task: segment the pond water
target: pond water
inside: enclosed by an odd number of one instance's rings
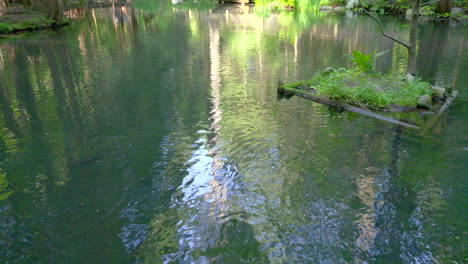
[[[277,82],[307,79],[315,72],[328,66],[337,67],[351,66],[342,55],[353,51],[391,50],[378,61],[381,71],[404,72],[406,56],[404,49],[381,37],[376,24],[367,17],[348,14],[265,14],[250,7],[220,6],[211,10],[173,9],[170,5],[136,2],[133,7],[93,9],[83,18],[77,18],[70,26],[52,31],[38,32],[0,40],[0,263],[466,263],[467,216],[468,89],[466,42],[467,28],[458,25],[421,22],[418,65],[420,76],[440,85],[455,87],[461,95],[426,136],[376,120],[350,113],[337,111],[301,98],[278,100],[276,92]],[[408,34],[408,21],[384,17],[385,28],[404,39]]]

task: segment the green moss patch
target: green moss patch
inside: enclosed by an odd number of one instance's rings
[[[286,88],[298,88],[305,91],[313,93],[319,96],[330,100],[349,103],[349,104],[369,107],[375,109],[379,109],[395,107],[402,107],[406,109],[411,109],[416,108],[419,96],[426,94],[431,95],[430,84],[417,78],[410,82],[403,80],[401,76],[394,74],[380,75],[382,74],[371,74],[363,73],[356,69],[342,69],[323,71],[318,73],[310,80],[286,84],[283,86]]]
[[[0,22],[0,33],[6,34],[7,33],[11,33],[15,32],[22,31],[34,30],[44,28],[46,27],[46,24],[39,18],[33,18],[26,20],[22,21],[18,21]]]
[[[42,29],[49,28],[55,25],[52,20],[46,18],[45,14],[20,8],[16,8],[13,12],[0,16],[0,34],[6,34],[19,32],[26,31],[30,31]],[[68,24],[68,21],[62,21],[61,25]]]

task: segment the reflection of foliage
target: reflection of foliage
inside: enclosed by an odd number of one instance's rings
[[[141,10],[155,14],[161,14],[170,11],[172,11],[173,7],[184,10],[188,9],[205,10],[214,9],[217,5],[217,1],[211,0],[200,0],[196,1],[192,0],[188,1],[184,1],[181,3],[175,4],[173,5],[171,1],[167,0],[158,1],[146,0],[137,0],[132,4],[136,9]]]
[[[138,258],[142,258],[142,263],[159,263],[164,255],[177,250],[178,246],[175,240],[176,232],[176,225],[179,220],[177,216],[175,209],[171,209],[161,214],[155,215],[151,221],[149,225],[148,231],[145,242],[141,246],[138,251]]]
[[[0,113],[0,201],[8,198],[13,192],[13,191],[9,189],[9,185],[6,172],[3,169],[5,163],[5,159],[7,159],[2,156],[10,155],[18,152],[17,145],[17,141],[12,133],[6,127],[2,113]]]
[[[52,203],[61,206],[60,197],[77,198],[86,202],[109,190],[103,199],[96,199],[97,207],[113,208],[102,218],[90,204],[90,218],[119,227],[116,201],[125,203],[126,199],[140,199],[143,209],[137,209],[148,229],[147,237],[135,253],[142,263],[160,263],[163,255],[180,250],[176,232],[182,209],[176,206],[167,209],[173,191],[180,183],[185,170],[181,165],[192,156],[193,132],[209,126],[207,119],[210,77],[219,80],[220,128],[217,132],[223,145],[223,155],[236,162],[239,172],[233,172],[234,193],[242,191],[251,210],[256,210],[262,221],[252,223],[230,220],[221,226],[220,247],[197,251],[193,254],[222,255],[222,260],[244,260],[257,258],[256,247],[270,249],[279,241],[287,241],[290,237],[284,230],[301,224],[320,235],[324,234],[319,224],[329,220],[324,226],[341,230],[335,220],[344,213],[350,214],[349,219],[355,219],[355,208],[344,207],[354,198],[349,153],[358,164],[357,169],[383,164],[388,149],[377,147],[389,141],[386,129],[378,130],[354,117],[343,114],[338,116],[324,107],[307,101],[276,102],[274,91],[277,78],[292,78],[301,71],[311,73],[315,68],[343,62],[341,55],[363,44],[339,33],[343,31],[341,18],[334,16],[326,19],[306,12],[273,14],[267,22],[245,15],[235,22],[229,22],[214,12],[207,20],[208,12],[177,13],[177,21],[170,5],[154,5],[138,1],[141,5],[137,14],[115,8],[110,15],[95,9],[96,20],[74,25],[78,33],[67,31],[67,38],[54,37],[45,47],[24,48],[24,43],[15,43],[15,51],[4,51],[8,56],[0,74],[9,80],[2,79],[0,85],[12,114],[2,108],[2,115],[12,119],[0,138],[7,150],[1,149],[0,157],[15,154],[17,160],[35,159],[25,168],[12,168],[15,164],[0,165],[6,171],[0,171],[0,200],[15,191],[24,190],[30,192],[16,202],[28,209],[36,204],[30,202],[46,197]],[[109,169],[102,160],[83,166],[76,165],[93,142],[105,139],[117,159],[112,159],[111,166],[120,170]],[[63,203],[68,208],[54,208],[51,213],[64,214],[55,219],[73,220],[69,225],[90,227],[80,208],[77,215],[67,215],[80,206],[71,206],[69,199]],[[372,24],[358,18],[346,20],[348,30],[356,34],[356,39],[372,38]],[[375,142],[366,143],[358,152],[370,153],[371,159],[382,159],[375,163],[355,156],[363,132],[375,135]],[[53,177],[65,172],[68,164],[74,177],[68,186]],[[170,148],[176,152],[173,158],[162,160],[152,153]],[[174,142],[156,148],[153,143],[168,133]],[[215,46],[220,59],[219,68],[213,66],[209,48]],[[35,214],[15,209],[31,218],[31,222],[40,223],[38,208]],[[348,243],[347,237],[335,234],[327,241]],[[146,173],[153,162],[158,163],[150,183]],[[28,153],[17,155],[18,142],[25,143]],[[231,255],[244,249],[239,245],[246,245],[253,250],[248,254]],[[103,237],[115,236],[114,231],[103,225]],[[65,229],[76,237],[83,237],[79,228]],[[21,65],[13,59],[26,52],[28,56]],[[312,200],[318,197],[330,198],[315,206]],[[101,173],[96,177],[78,177],[94,171]],[[148,28],[161,25],[155,37]],[[426,204],[440,208],[446,206],[438,201]],[[219,36],[219,46],[210,43],[214,35]],[[19,131],[26,135],[25,140],[9,131]],[[19,86],[16,82],[29,80],[30,86]],[[364,42],[368,51],[375,48],[371,42]],[[15,94],[16,89],[22,92],[34,91],[27,95]],[[308,245],[319,245],[311,236]],[[244,196],[233,196],[232,200],[242,201]],[[314,214],[317,219],[311,229],[311,220]],[[232,202],[233,207],[242,207],[241,203]],[[281,198],[285,204],[274,203]],[[263,204],[254,205],[266,197]],[[153,210],[156,205],[165,209]],[[293,60],[296,52],[299,62]],[[16,72],[9,68],[26,70]],[[35,225],[36,230],[46,228]],[[277,234],[282,237],[269,239]],[[437,199],[431,194],[430,201]],[[240,230],[240,236],[233,235]]]
[[[9,190],[8,187],[8,183],[6,175],[2,170],[0,167],[0,201],[7,199],[13,192],[14,191]]]
[[[207,10],[215,8],[218,4],[218,1],[214,0],[202,0],[194,1],[196,0],[191,0],[189,1],[185,1],[179,4],[176,4],[175,7],[182,9],[190,9],[203,10]]]
[[[318,11],[320,4],[320,0],[257,0],[255,5],[262,6],[267,6],[273,9],[283,9],[287,7],[293,8],[297,10],[304,11]]]
[[[164,12],[173,8],[172,7],[171,1],[165,0],[158,1],[144,0],[137,0],[135,1],[134,1],[133,5],[136,9],[145,11],[153,13],[157,13]]]
[[[0,113],[0,149],[4,150],[5,153],[9,153],[10,154],[14,153],[18,151],[17,146],[17,141],[14,136],[14,134],[9,131],[5,125],[4,121],[3,123],[2,115]]]
[[[255,234],[252,225],[235,219],[230,219],[222,224],[221,229],[218,247],[207,250],[206,255],[212,259],[216,259],[218,263],[269,263],[265,253],[260,251],[260,245],[254,237]]]
[[[160,29],[166,29],[169,25],[173,18],[173,10],[171,2],[166,0],[160,1],[136,0],[133,5],[137,11],[138,10],[143,11],[144,14],[140,17],[146,21],[153,20],[155,25]]]

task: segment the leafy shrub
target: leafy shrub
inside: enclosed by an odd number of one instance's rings
[[[455,0],[453,3],[454,6],[463,8],[464,7],[467,5],[468,5],[468,0]]]
[[[9,23],[2,22],[1,24],[0,22],[0,33],[9,33],[13,31],[14,31],[14,27],[13,24]]]
[[[10,33],[20,31],[32,30],[37,29],[44,28],[46,24],[50,23],[50,20],[49,20],[44,17],[40,18],[32,18],[27,20],[23,20],[15,23],[3,22],[0,23],[0,33],[7,34],[5,33]]]

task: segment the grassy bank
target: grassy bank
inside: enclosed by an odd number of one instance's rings
[[[7,34],[21,32],[26,31],[30,31],[43,29],[51,27],[54,21],[48,20],[43,13],[32,11],[22,8],[15,8],[10,10],[4,14],[0,16],[0,34]],[[67,25],[67,22],[62,23]]]
[[[345,10],[346,5],[351,11],[361,12],[365,9],[380,14],[405,15],[408,10],[411,9],[411,4],[409,0],[390,1],[378,0],[362,0],[356,3],[349,5],[346,0],[256,0],[255,3],[257,6],[280,10],[318,11],[319,9],[328,10]],[[419,14],[437,19],[446,18],[466,18],[468,4],[468,0],[456,0],[451,2],[451,7],[443,11],[438,5],[438,1],[422,0]],[[451,13],[452,10],[456,10],[455,13]]]
[[[30,31],[34,30],[43,29],[47,27],[48,23],[42,18],[28,18],[30,19],[20,20],[17,19],[13,20],[8,20],[0,22],[0,34],[4,34],[13,33],[24,31]]]
[[[0,8],[0,34],[6,34],[38,30],[55,27],[58,27],[69,24],[69,21],[65,18],[61,17],[57,20],[61,21],[58,23],[50,18],[44,11],[33,11],[30,9],[18,4],[14,4],[7,8]]]

